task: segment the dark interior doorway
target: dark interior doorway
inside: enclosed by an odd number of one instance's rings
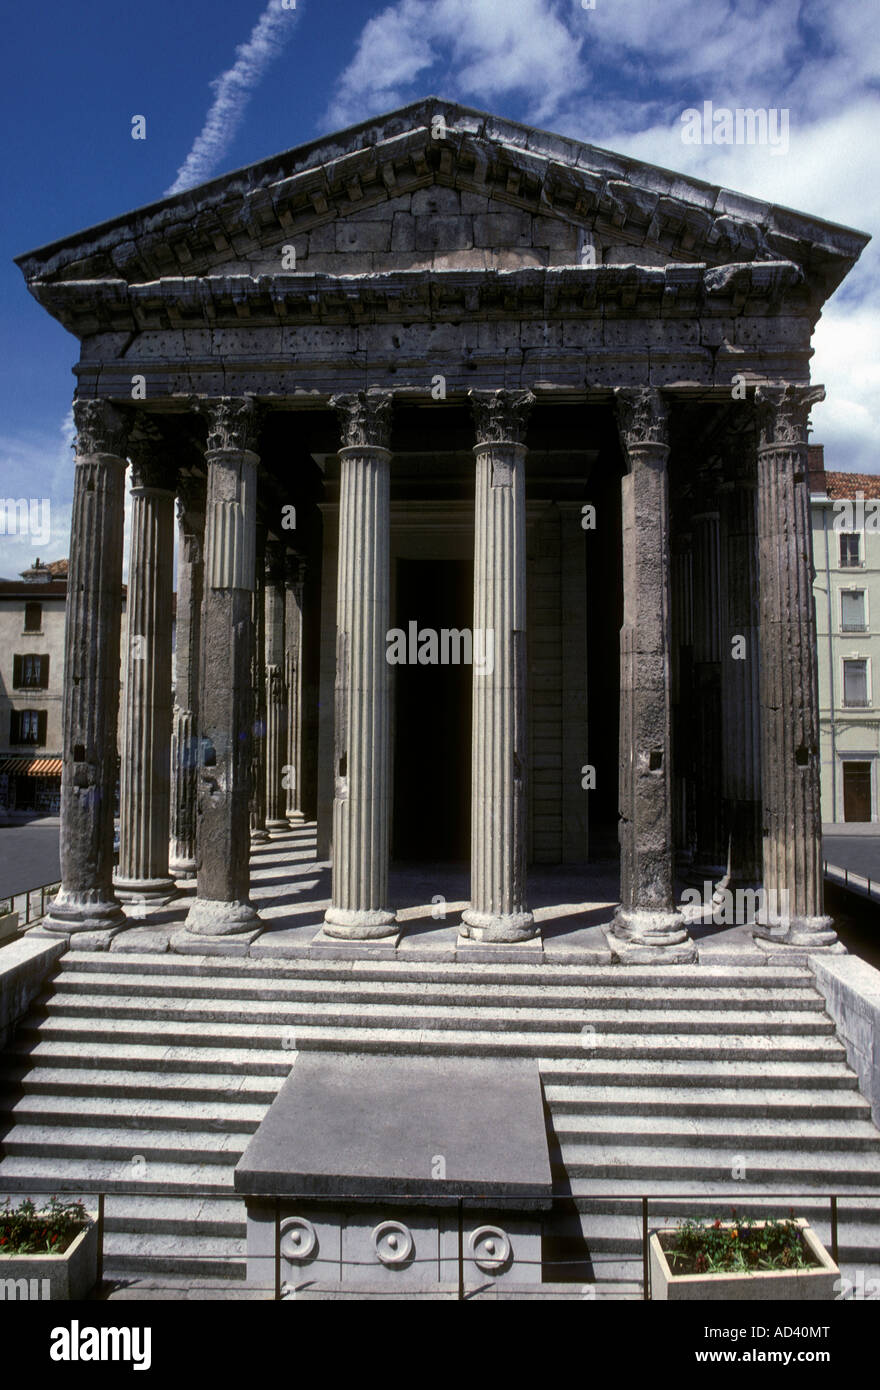
[[[394,792],[392,854],[396,860],[425,861],[467,861],[470,851],[470,803],[472,667],[462,664],[409,664],[393,666],[395,723],[394,734]],[[417,623],[418,630],[471,629],[473,620],[473,574],[470,560],[401,559],[397,561],[395,626],[407,633],[409,622]]]
[[[843,782],[844,820],[848,822],[869,822],[871,818],[871,765],[869,761],[844,761],[843,766]]]

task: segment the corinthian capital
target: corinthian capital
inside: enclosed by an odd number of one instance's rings
[[[176,469],[168,442],[153,422],[144,418],[137,421],[129,441],[129,454],[132,464],[132,489],[154,489],[174,491],[176,486]]]
[[[626,453],[633,447],[644,444],[668,445],[668,407],[660,391],[652,388],[617,388],[614,393],[615,406],[621,442]]]
[[[76,451],[78,456],[106,454],[124,458],[132,420],[120,408],[105,399],[76,399],[73,405],[73,415],[77,432]]]
[[[389,448],[390,442],[393,401],[393,393],[374,390],[340,394],[331,398],[330,404],[337,412],[340,423],[342,447],[374,447]]]
[[[755,402],[760,448],[777,447],[794,447],[805,444],[807,440],[806,430],[809,414],[814,405],[825,399],[824,386],[785,385],[781,386],[760,386],[756,389]]]
[[[201,407],[208,421],[207,452],[223,450],[241,452],[246,451],[255,452],[259,425],[259,413],[256,403],[251,396],[237,397],[222,397],[204,402]]]
[[[521,444],[525,442],[528,420],[535,398],[530,391],[513,391],[500,389],[495,391],[473,390],[468,392],[472,407],[478,444],[509,443]]]

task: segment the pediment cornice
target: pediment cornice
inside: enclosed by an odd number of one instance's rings
[[[821,302],[843,278],[869,239],[863,234],[584,144],[431,97],[331,137],[294,149],[16,258],[34,294],[48,283],[111,281],[140,286],[177,277],[224,277],[224,265],[247,259],[330,220],[342,219],[434,183],[481,195],[516,208],[574,223],[604,243],[643,247],[674,262],[724,266],[732,263],[789,261],[804,270]]]

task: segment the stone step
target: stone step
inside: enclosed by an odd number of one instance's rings
[[[591,1161],[597,1150],[633,1148],[668,1148],[681,1146],[700,1158],[705,1150],[721,1148],[726,1156],[754,1151],[796,1149],[803,1152],[812,1152],[817,1160],[828,1151],[856,1151],[872,1156],[880,1178],[880,1133],[872,1123],[858,1118],[841,1121],[816,1119],[764,1117],[731,1118],[713,1114],[697,1117],[607,1112],[585,1117],[561,1116],[554,1120],[555,1137],[566,1168],[571,1172],[572,1164]]]
[[[53,981],[53,997],[100,992],[107,999],[121,998],[240,1001],[245,1000],[284,1004],[293,1002],[438,1004],[461,1003],[461,982],[455,981],[430,982],[393,980],[355,981],[350,976],[328,979],[262,977],[227,978],[88,971],[65,970]],[[623,988],[614,985],[544,984],[540,979],[526,982],[476,983],[468,991],[468,1007],[502,1005],[509,1007],[674,1010],[684,1005],[688,1010],[818,1010],[822,1000],[814,990],[803,988],[677,988],[649,985]]]
[[[156,1195],[132,1196],[111,1194],[105,1201],[105,1231],[148,1234],[177,1233],[183,1236],[203,1235],[229,1237],[242,1241],[246,1234],[246,1207],[242,1197],[232,1197],[227,1199],[186,1196],[166,1197]]]
[[[83,1040],[46,1037],[38,1027],[29,1028],[24,1022],[6,1051],[7,1062],[13,1065],[44,1062],[73,1071],[92,1068],[97,1064],[108,1073],[128,1070],[133,1063],[141,1062],[145,1074],[148,1068],[156,1075],[212,1074],[220,1077],[249,1075],[284,1080],[294,1060],[295,1051],[283,1048],[256,1050],[252,1047],[232,1048],[221,1046],[169,1046],[167,1040],[157,1044],[110,1041],[102,1038]]]
[[[134,1098],[141,1100],[176,1100],[181,1103],[229,1101],[233,1098],[265,1107],[275,1098],[283,1077],[202,1072],[178,1074],[156,1070],[131,1071],[59,1065],[30,1067],[26,1064],[0,1069],[0,1095],[21,1094],[28,1096]],[[295,1054],[285,1053],[288,1062]]]
[[[33,1094],[18,1099],[4,1112],[15,1124],[30,1125],[109,1127],[112,1123],[124,1128],[126,1132],[153,1129],[214,1131],[230,1129],[253,1134],[266,1114],[267,1104],[212,1100],[208,1106],[195,1102],[189,1104],[176,1100],[111,1097],[64,1096]]]
[[[295,1039],[298,1050],[332,1050],[421,1055],[521,1055],[537,1057],[541,1073],[554,1057],[570,1060],[573,1049],[571,1035],[543,1033],[504,1033],[475,1030],[445,1030],[345,1028],[298,1028]],[[782,1039],[757,1035],[747,1037],[713,1034],[685,1038],[632,1036],[617,1034],[590,1038],[589,1056],[591,1061],[612,1058],[628,1062],[633,1058],[650,1058],[656,1068],[659,1061],[692,1059],[760,1060],[769,1055],[776,1061],[824,1062],[845,1060],[844,1047],[834,1036],[789,1036]]]
[[[685,1060],[665,1059],[661,1069],[653,1057],[633,1057],[624,1059],[587,1057],[567,1058],[544,1058],[541,1064],[541,1075],[545,1086],[565,1086],[591,1081],[606,1087],[639,1087],[665,1090],[672,1086],[681,1088],[724,1087],[728,1092],[740,1088],[769,1088],[809,1092],[816,1089],[857,1090],[857,1079],[846,1063],[843,1051],[836,1060],[823,1062],[766,1060],[755,1062],[727,1056],[723,1059]]]
[[[586,1125],[602,1124],[609,1113],[638,1116],[763,1117],[783,1118],[798,1116],[815,1119],[870,1120],[870,1106],[856,1090],[811,1090],[727,1088],[719,1077],[714,1086],[670,1086],[662,1087],[612,1085],[544,1084],[544,1096],[553,1116],[556,1130],[573,1127],[572,1116],[583,1116]]]
[[[7,1154],[0,1161],[0,1191],[12,1194],[104,1192],[130,1192],[135,1189],[141,1194],[168,1192],[175,1193],[191,1192],[201,1194],[208,1192],[231,1194],[233,1170],[237,1155],[229,1153],[221,1163],[211,1163],[156,1160],[148,1164],[148,1176],[134,1180],[129,1162],[94,1158],[59,1157],[30,1153],[22,1155],[7,1150]]]
[[[880,1195],[875,1184],[864,1183],[840,1187],[825,1172],[788,1177],[786,1172],[758,1182],[749,1169],[746,1179],[736,1181],[727,1176],[695,1180],[688,1172],[681,1172],[677,1178],[658,1177],[648,1182],[624,1174],[608,1177],[576,1177],[565,1184],[567,1199],[579,1211],[612,1214],[639,1211],[642,1197],[649,1197],[649,1215],[652,1223],[691,1215],[727,1219],[733,1210],[738,1212],[762,1210],[776,1216],[788,1216],[794,1208],[796,1216],[829,1211],[829,1195],[838,1195],[840,1216],[870,1222],[876,1217],[880,1222]]]
[[[251,1133],[241,1129],[220,1132],[154,1129],[96,1128],[71,1126],[64,1129],[36,1124],[17,1124],[4,1139],[4,1153],[11,1156],[32,1156],[41,1158],[114,1160],[129,1171],[129,1182],[133,1179],[131,1163],[136,1156],[144,1159],[148,1166],[153,1159],[158,1163],[174,1163],[183,1158],[194,1164],[220,1164],[232,1167],[243,1152]]]
[[[242,979],[263,977],[362,982],[382,980],[433,983],[521,985],[531,983],[549,985],[556,983],[603,988],[720,988],[795,988],[816,989],[811,971],[801,967],[759,966],[744,970],[738,966],[684,965],[676,966],[589,966],[549,963],[531,964],[386,960],[349,960],[335,961],[276,957],[259,959],[161,954],[74,951],[62,957],[58,964],[59,973],[93,971],[97,973],[201,976]]]
[[[635,1142],[609,1144],[577,1142],[562,1144],[560,1152],[566,1178],[572,1184],[583,1179],[584,1191],[598,1181],[637,1183],[645,1190],[656,1191],[659,1184],[679,1184],[679,1191],[684,1191],[687,1183],[721,1182],[727,1175],[729,1192],[735,1189],[731,1170],[736,1166],[746,1174],[744,1180],[753,1186],[776,1182],[784,1172],[791,1191],[823,1185],[827,1192],[859,1184],[880,1189],[880,1161],[874,1152],[835,1150],[827,1155],[814,1148],[757,1148],[744,1138],[717,1152],[707,1144],[698,1149],[672,1144],[641,1145]]]
[[[98,995],[71,995],[48,993],[35,1003],[34,1012],[48,1019],[74,1019],[129,1022],[135,1020],[163,1023],[227,1023],[295,1029],[301,1026],[333,1027],[340,1024],[376,1028],[416,1026],[427,1030],[472,1023],[476,1028],[521,1031],[535,1027],[545,1031],[576,1033],[588,1027],[603,1035],[637,1032],[674,1035],[727,1034],[821,1035],[834,1033],[834,1022],[824,1013],[801,1010],[776,1012],[768,1009],[682,1012],[669,1010],[559,1007],[549,1009],[498,1005],[490,1006],[470,1001],[453,1005],[429,1005],[415,999],[407,1004],[385,1005],[364,1003],[358,996],[331,1004],[305,1001],[286,1005],[259,1000],[237,1001],[224,998],[183,1002],[175,998],[142,999],[138,994],[114,1001]]]
[[[579,1229],[591,1255],[606,1254],[640,1256],[642,1247],[641,1214],[581,1213],[579,1219]],[[878,1223],[874,1224],[838,1218],[838,1247],[841,1260],[859,1260],[876,1255],[880,1246],[880,1211],[878,1211]],[[823,1216],[818,1209],[808,1211],[799,1206],[798,1214],[809,1220],[818,1237],[828,1249],[831,1241],[831,1225],[826,1202]],[[649,1233],[668,1225],[677,1226],[684,1217],[679,1214],[669,1221],[664,1215],[659,1218],[649,1216]],[[759,1215],[756,1205],[754,1219],[787,1218],[790,1212],[770,1210],[767,1217]],[[721,1213],[721,1219],[729,1220],[730,1212]],[[742,1218],[750,1214],[745,1209],[738,1212]],[[703,1214],[695,1212],[695,1218]]]
[[[106,1230],[104,1242],[104,1278],[133,1273],[182,1275],[192,1278],[203,1277],[244,1280],[246,1276],[246,1245],[244,1237],[213,1237],[201,1231],[187,1235],[174,1232],[142,1234],[135,1232]]]

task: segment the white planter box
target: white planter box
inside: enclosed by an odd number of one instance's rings
[[[834,1286],[840,1275],[839,1269],[805,1220],[797,1221],[805,1242],[816,1258],[819,1267],[810,1269],[709,1274],[704,1273],[679,1275],[673,1273],[660,1244],[660,1235],[674,1234],[676,1228],[667,1228],[651,1235],[650,1243],[651,1298],[660,1301],[745,1301],[749,1300],[826,1301],[835,1299]],[[764,1222],[754,1222],[755,1228],[763,1226]],[[726,1230],[735,1223],[723,1223]]]
[[[84,1299],[95,1285],[97,1274],[97,1238],[98,1228],[94,1214],[89,1213],[90,1224],[77,1235],[66,1251],[59,1255],[41,1254],[0,1256],[0,1294],[4,1301],[18,1300],[25,1301],[49,1299],[67,1301]]]

